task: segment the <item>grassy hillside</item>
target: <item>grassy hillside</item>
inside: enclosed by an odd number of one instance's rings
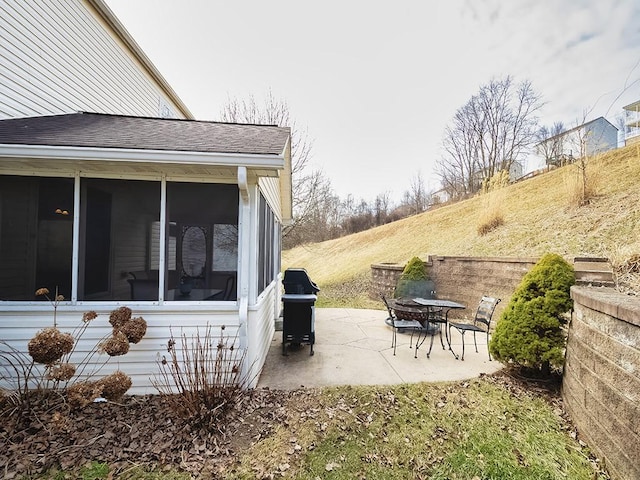
[[[296,247],[283,253],[283,267],[304,267],[323,290],[319,305],[373,306],[365,298],[371,263],[404,262],[415,255],[425,258],[429,255],[498,256],[538,256],[546,252],[558,253],[568,259],[584,255],[608,257],[615,263],[640,253],[640,144],[620,149],[589,160],[586,174],[596,194],[587,205],[577,206],[572,200],[579,175],[577,165],[570,165],[484,195],[431,210],[422,214],[339,239]],[[502,216],[503,224],[485,235],[478,234],[478,227],[488,212]]]

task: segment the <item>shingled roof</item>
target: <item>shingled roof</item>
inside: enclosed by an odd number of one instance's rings
[[[290,128],[266,125],[237,124],[190,120],[124,116],[82,112],[76,113],[0,120],[0,144],[9,144],[101,148],[153,150],[260,155],[283,155],[290,133]]]

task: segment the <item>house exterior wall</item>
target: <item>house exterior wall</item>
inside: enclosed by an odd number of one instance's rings
[[[625,145],[629,145],[635,143],[640,142],[640,100],[635,102],[624,107],[624,127],[625,125],[624,137]]]
[[[189,111],[127,33],[102,0],[31,0],[9,0],[0,2],[0,119],[84,111],[137,116],[180,118],[193,118]],[[225,336],[237,337],[241,350],[246,352],[245,370],[255,383],[273,336],[274,322],[279,312],[280,296],[279,277],[258,296],[254,285],[258,260],[257,243],[259,226],[257,220],[258,183],[280,223],[291,217],[290,182],[290,143],[285,150],[286,168],[279,178],[260,179],[261,173],[250,173],[239,208],[238,222],[241,234],[238,271],[238,300],[219,302],[88,302],[66,301],[57,307],[57,323],[61,330],[70,332],[81,323],[82,314],[89,310],[96,310],[100,316],[84,334],[72,361],[79,361],[112,331],[107,319],[110,311],[125,303],[133,310],[134,316],[142,316],[148,323],[147,335],[124,356],[111,359],[99,375],[107,374],[119,367],[133,378],[132,394],[154,393],[151,379],[159,370],[156,361],[167,354],[167,340],[182,333],[189,337],[211,324],[217,336],[225,324]],[[0,174],[56,176],[73,178],[78,170],[95,178],[207,182],[240,184],[238,167],[231,165],[207,168],[179,165],[158,167],[151,158],[146,164],[85,163],[82,168],[72,160],[52,161],[7,158],[0,162]],[[0,337],[12,348],[26,353],[28,342],[38,330],[53,325],[52,307],[44,302],[0,302]],[[145,269],[145,252],[129,250],[115,253],[119,261],[113,266],[115,273]],[[149,224],[148,219],[139,222],[133,221],[117,226],[120,232],[140,241],[148,234],[140,225]],[[113,289],[124,295],[129,288],[125,275],[114,275]],[[15,229],[21,219],[34,217],[15,211],[15,218],[3,218]],[[91,364],[100,365],[105,356],[92,356]],[[25,195],[24,209],[34,208]],[[34,226],[23,224],[21,228],[28,229]]]
[[[117,357],[110,357],[104,353],[93,355],[87,363],[82,361],[105,339],[111,335],[112,328],[109,322],[109,313],[117,306],[94,302],[81,305],[60,305],[57,310],[57,324],[60,331],[71,333],[81,324],[83,313],[93,309],[99,316],[91,322],[90,326],[80,338],[71,360],[78,368],[78,373],[85,364],[84,374],[79,376],[79,380],[90,378],[91,372],[100,371],[92,378],[95,380],[118,369],[131,376],[133,385],[128,394],[141,394],[158,393],[151,382],[160,371],[158,363],[164,355],[168,360],[167,342],[173,335],[179,343],[182,333],[189,339],[199,331],[203,336],[207,325],[212,327],[213,341],[217,343],[221,333],[221,326],[225,325],[224,336],[232,341],[239,332],[237,309],[229,306],[193,306],[186,311],[178,306],[151,306],[131,305],[133,316],[144,318],[148,326],[146,334],[138,344],[131,344],[129,352],[125,355]],[[53,326],[53,306],[41,303],[28,309],[4,306],[0,310],[0,337],[12,347],[24,352],[29,341],[39,330]],[[2,379],[0,387],[9,388],[12,386]]]
[[[617,147],[617,129],[606,120],[601,117],[586,125],[585,130],[585,152],[587,156],[589,156],[607,151]]]
[[[147,334],[139,344],[133,345],[127,355],[109,359],[107,366],[100,370],[99,377],[119,368],[132,377],[133,385],[130,394],[156,393],[152,382],[154,374],[159,373],[158,360],[167,355],[166,345],[173,331],[175,337],[185,334],[189,338],[209,325],[213,326],[213,334],[220,335],[220,326],[225,325],[225,337],[237,337],[237,345],[245,354],[244,373],[252,388],[256,384],[275,330],[275,320],[279,314],[280,296],[280,282],[278,276],[259,296],[256,290],[258,264],[257,177],[246,186],[249,192],[247,204],[239,209],[238,225],[250,241],[240,240],[239,264],[237,281],[240,286],[238,302],[185,302],[97,301],[62,302],[57,309],[57,322],[60,330],[71,333],[80,323],[84,312],[95,310],[99,316],[85,333],[72,360],[78,362],[112,331],[108,322],[109,312],[123,304],[133,310],[133,316],[142,316],[148,323]],[[10,347],[26,353],[29,340],[41,329],[53,326],[53,307],[45,302],[18,302],[0,301],[0,336]],[[122,263],[115,266],[116,271],[131,271],[140,262],[145,252],[126,251],[119,257]],[[142,239],[148,234],[133,221],[122,224],[119,233]],[[106,355],[93,356],[86,372],[94,371],[107,359]],[[202,176],[185,175],[178,177],[174,172],[172,180],[202,182]],[[129,290],[126,277],[114,279],[114,289]],[[264,182],[265,189],[273,199],[279,188],[271,181]],[[212,175],[212,181],[234,183],[238,178]],[[105,166],[102,175],[106,177],[117,175],[116,167]],[[127,179],[149,179],[148,174],[128,174]],[[72,171],[59,168],[58,174],[72,175]],[[12,170],[5,173],[0,163],[0,174],[16,172]],[[39,174],[32,166],[29,174]],[[0,383],[0,387],[6,388],[12,386]],[[43,166],[42,175],[47,173]]]
[[[280,290],[280,283],[279,279],[269,286],[260,296],[255,306],[251,307],[249,310],[247,330],[247,358],[252,360],[247,362],[246,371],[248,386],[252,388],[257,384],[260,373],[275,333],[275,318],[279,316]]]
[[[187,118],[191,115],[172,92],[157,82],[147,66],[142,64],[117,34],[108,26],[101,12],[83,0],[61,0],[54,3],[44,0],[27,1],[9,0],[0,2],[0,118],[46,115],[82,111],[154,117]],[[93,2],[102,8],[107,8],[100,2]]]
[[[549,138],[537,145],[536,152],[537,158],[548,164],[559,166],[572,162],[584,156],[590,156],[605,152],[618,147],[618,129],[602,116],[594,120]],[[545,150],[554,157],[545,159],[544,154]]]
[[[515,181],[522,177],[523,173],[523,164],[519,161],[514,161],[511,166],[509,172],[509,177],[510,181],[514,182]]]
[[[280,193],[280,186],[278,178],[268,177],[264,177],[259,179],[258,183],[260,190],[271,207],[278,217],[281,218],[282,204]]]

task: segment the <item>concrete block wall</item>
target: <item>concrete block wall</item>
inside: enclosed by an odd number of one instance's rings
[[[459,257],[431,256],[432,266],[430,271],[432,278],[436,284],[437,297],[455,300],[467,306],[466,310],[460,312],[461,316],[471,319],[483,295],[500,298],[501,302],[496,308],[493,319],[492,327],[494,327],[503,310],[509,302],[512,294],[520,283],[523,277],[533,266],[539,258],[519,257]]]
[[[431,255],[425,262],[428,274],[436,285],[436,297],[458,301],[468,307],[463,311],[452,311],[450,316],[472,318],[482,296],[486,295],[500,298],[501,302],[497,307],[494,316],[494,326],[502,311],[508,304],[512,295],[524,276],[540,258],[536,257],[479,257],[439,256]],[[613,278],[610,264],[607,259],[579,257],[574,259],[574,266],[576,273],[576,284],[613,286]],[[379,299],[379,294],[383,293],[389,297],[393,297],[394,288],[404,268],[404,264],[382,263],[371,265],[372,283],[370,294],[371,299]]]
[[[628,296],[608,288],[589,288],[575,285],[570,292],[574,301],[574,310],[569,328],[567,350],[563,378],[563,398],[565,406],[578,430],[579,434],[605,463],[608,471],[614,480],[640,479],[640,302],[637,297]]]
[[[494,323],[498,319],[502,311],[508,303],[512,294],[524,276],[538,260],[538,258],[484,257],[430,256],[425,263],[429,277],[436,283],[436,297],[457,301],[468,307],[463,311],[451,311],[449,316],[471,319],[483,295],[498,297],[502,300],[496,309],[494,316]],[[404,265],[394,264],[375,264],[371,266],[372,276],[372,289],[370,293],[371,298],[378,298],[380,291],[389,296],[393,296],[393,290],[402,272]]]
[[[400,276],[404,268],[404,265],[392,263],[371,264],[372,285],[370,293],[370,297],[373,299],[379,300],[381,294],[389,298],[393,298],[395,287]]]

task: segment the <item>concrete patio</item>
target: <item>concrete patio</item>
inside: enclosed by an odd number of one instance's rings
[[[415,349],[409,349],[410,334],[399,333],[396,357],[391,347],[392,329],[384,323],[388,312],[380,310],[329,308],[316,308],[315,313],[315,335],[314,356],[309,355],[310,349],[307,344],[296,349],[288,348],[288,356],[282,356],[282,332],[276,331],[257,386],[289,390],[305,387],[318,387],[336,385],[385,385],[406,383],[462,380],[477,377],[482,373],[491,374],[503,367],[498,361],[489,361],[484,335],[478,335],[478,354],[474,350],[472,334],[467,332],[465,361],[456,360],[449,350],[443,350],[436,334],[430,358],[426,356],[430,338],[418,349],[418,358],[414,358]],[[462,352],[461,335],[452,328],[452,348],[458,355]]]

